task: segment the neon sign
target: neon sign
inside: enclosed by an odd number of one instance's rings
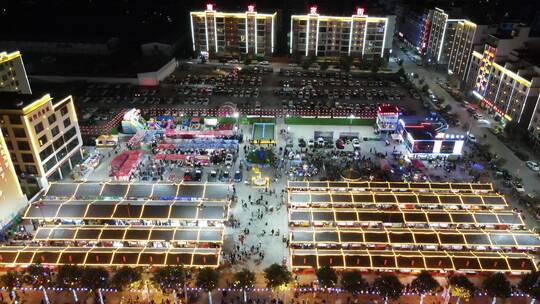
[[[310,14],[317,14],[317,6],[311,6],[310,9]]]
[[[363,16],[365,12],[365,8],[360,8],[359,6],[356,10],[356,14],[359,16]]]
[[[250,4],[249,6],[248,4],[248,12],[253,13],[255,10],[255,6],[254,4]]]
[[[214,11],[214,5],[212,4],[206,4],[206,10],[209,11]]]

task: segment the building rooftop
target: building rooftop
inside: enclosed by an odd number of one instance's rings
[[[29,105],[40,99],[45,98],[50,98],[49,94],[42,91],[40,92],[35,92],[32,94],[24,94],[13,92],[0,92],[0,110],[22,110]]]

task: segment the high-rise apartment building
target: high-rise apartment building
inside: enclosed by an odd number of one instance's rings
[[[317,6],[312,6],[308,15],[295,15],[291,16],[291,31],[289,39],[289,49],[291,54],[296,53],[306,56],[326,56],[335,57],[344,56],[361,57],[369,60],[377,56],[382,57],[390,50],[395,26],[395,16],[378,17],[374,17],[366,15],[364,9],[358,8],[355,14],[348,17],[320,15],[317,11]]]
[[[6,226],[17,214],[21,209],[25,207],[27,200],[26,196],[22,193],[16,173],[4,138],[0,130],[0,227]]]
[[[190,12],[191,32],[193,47],[194,51],[208,52],[210,54],[217,54],[225,52],[238,52],[244,54],[250,54],[271,55],[274,51],[275,41],[276,13],[270,14],[266,14],[257,12],[254,5],[249,5],[247,11],[234,13],[226,12],[219,12],[215,10],[215,6],[207,3],[205,11],[195,12]]]
[[[471,89],[473,94],[485,108],[504,124],[509,121],[515,122],[526,128],[530,126],[531,119],[540,93],[540,69],[520,54],[519,49],[523,49],[528,36],[528,28],[521,28],[521,33],[514,37],[503,37],[495,35],[489,36],[482,52],[474,51],[472,57],[467,77],[467,86]]]
[[[14,170],[18,174],[24,193],[35,193],[37,189],[45,187],[50,179],[61,179],[69,173],[82,157],[81,151],[82,141],[75,109],[72,97],[68,96],[59,100],[55,100],[48,94],[27,93],[20,90],[14,90],[6,92],[0,92],[0,125],[13,165]],[[22,81],[28,83],[20,52],[11,53],[11,59],[8,65],[18,70],[17,77]]]
[[[31,94],[31,90],[29,82],[26,73],[23,61],[20,52],[16,51],[11,53],[4,52],[0,52],[0,92],[19,92],[25,94]]]
[[[71,96],[55,101],[49,94],[37,95],[10,93],[0,93],[0,123],[16,172],[24,179],[28,180],[31,188],[33,181],[38,188],[45,187],[50,179],[54,180],[61,179],[69,174],[75,165],[80,162],[82,156],[81,151],[82,141],[73,100]]]
[[[425,53],[428,59],[437,62],[439,61],[443,52],[444,43],[447,30],[449,17],[442,9],[436,8],[430,11],[428,17],[430,21],[429,38],[426,43]]]
[[[474,23],[467,20],[460,20],[455,23],[450,32],[448,41],[452,45],[446,49],[446,53],[445,57],[448,58],[448,73],[456,76],[460,80],[464,80],[472,53],[475,40],[477,40],[477,35],[480,31],[477,32],[477,25]]]

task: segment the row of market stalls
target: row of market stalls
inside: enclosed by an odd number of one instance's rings
[[[233,188],[232,184],[217,183],[159,183],[137,182],[124,183],[116,182],[95,182],[65,183],[60,182],[56,183],[51,183],[44,195],[45,199],[91,199],[102,199],[106,200],[111,199],[142,200],[173,200],[175,199],[185,201],[227,201],[231,199],[233,194]]]
[[[537,234],[526,229],[521,215],[509,209],[506,198],[494,192],[491,184],[440,183],[317,182],[288,182],[288,193],[291,259],[293,269],[301,270],[329,266],[335,268],[354,268],[362,270],[397,271],[405,272],[425,270],[445,272],[450,271],[467,272],[500,272],[521,273],[537,270],[534,255],[540,247],[540,240]]]
[[[232,186],[228,184],[104,183],[88,182],[84,183],[53,183],[41,199],[30,204],[25,211],[23,216],[24,224],[34,224],[33,239],[15,241],[14,246],[0,248],[0,266],[20,266],[37,263],[47,266],[70,264],[112,266],[150,266],[183,265],[187,267],[218,267],[221,248],[223,241],[224,223],[228,218],[231,199]]]
[[[142,161],[143,151],[137,150],[126,150],[119,154],[111,160],[110,167],[110,171],[109,176],[113,177],[116,181],[129,181],[131,176],[137,168]]]

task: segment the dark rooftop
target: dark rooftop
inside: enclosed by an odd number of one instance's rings
[[[44,96],[47,93],[42,93],[24,94],[13,92],[0,92],[0,109],[5,110],[21,110],[25,107]]]

